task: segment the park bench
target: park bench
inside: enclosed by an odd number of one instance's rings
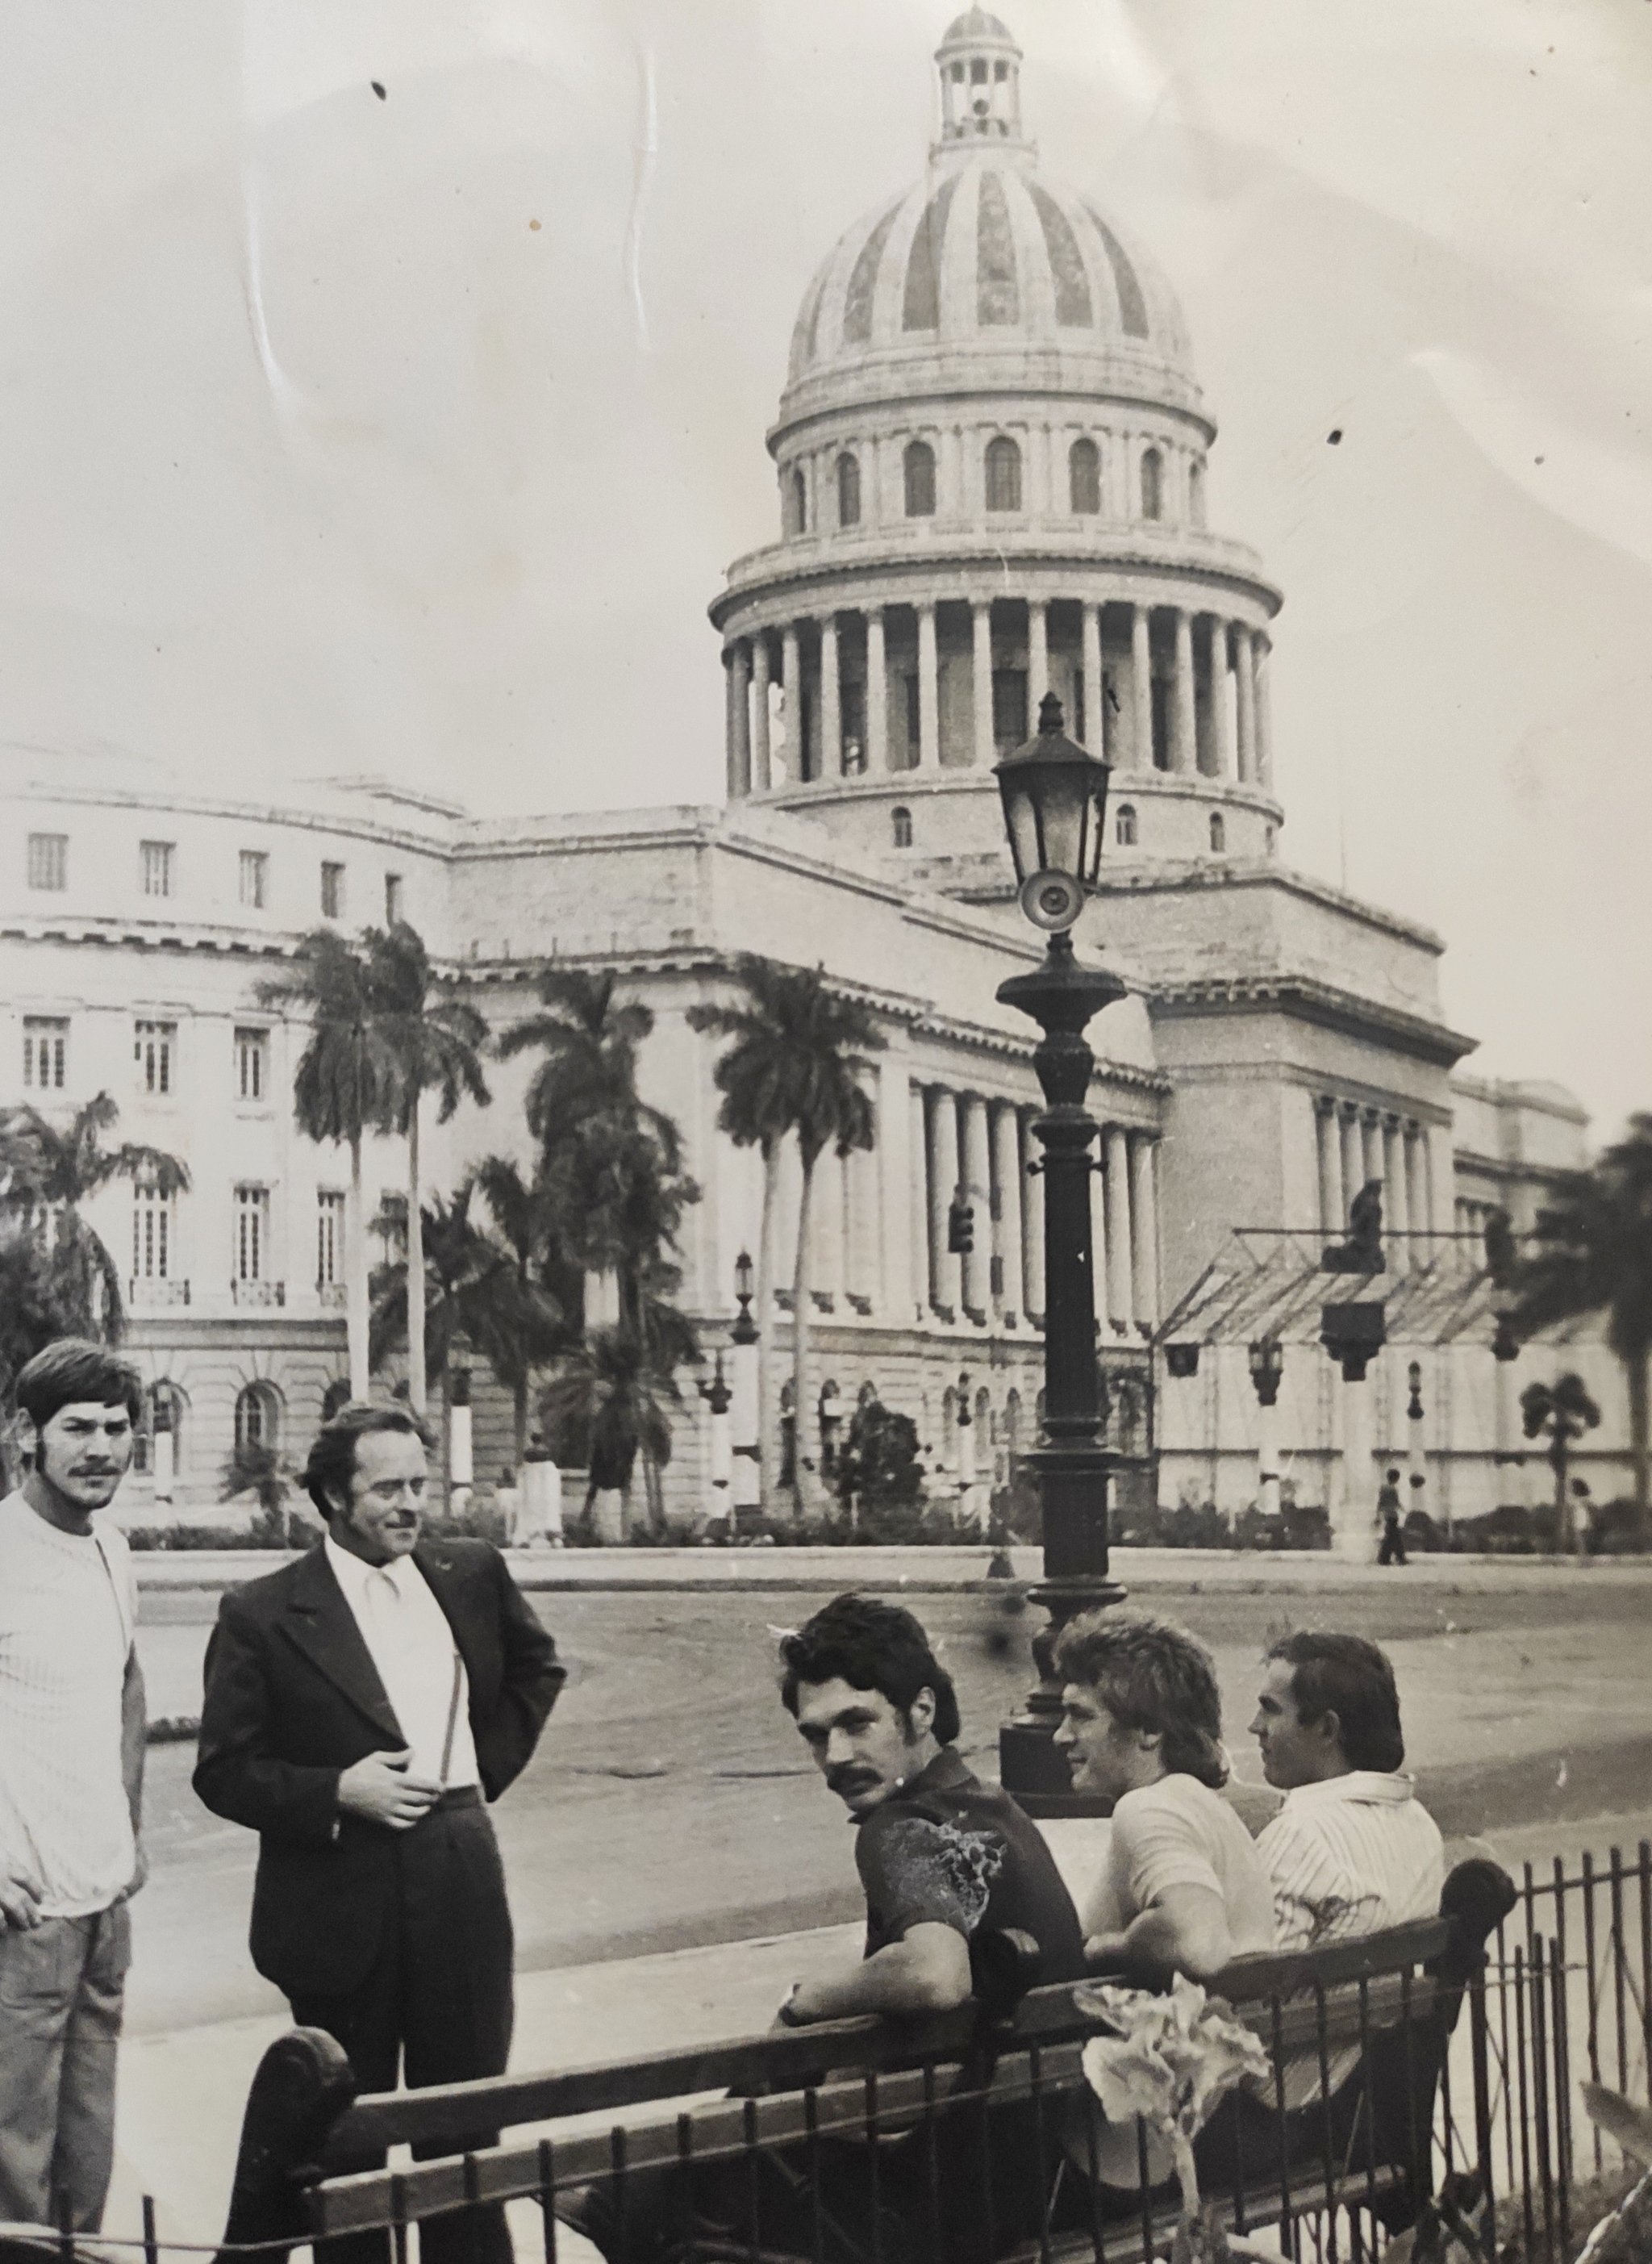
[[[895,2264],[876,2204],[880,2175],[901,2148],[929,2166],[930,2202],[946,2132],[980,2150],[989,2217],[993,2145],[1011,2108],[1036,2147],[1039,2190],[1052,2193],[1074,2106],[1097,2113],[1079,2063],[1094,2028],[1066,1985],[1029,1987],[1037,1950],[1025,1937],[996,1935],[975,1946],[976,1996],[956,2012],[917,2021],[852,2019],[575,2068],[358,2099],[344,2053],[321,2031],[296,2029],[269,2047],[249,2095],[225,2248],[390,2227],[401,2258],[406,2225],[454,2210],[531,2196],[544,2209],[546,2258],[555,2257],[554,2199],[574,2188],[605,2186],[622,2224],[628,2195],[651,2174],[683,2171],[718,2164],[743,2168],[757,2195],[762,2166],[780,2148],[808,2165],[844,2140],[862,2149],[873,2200],[870,2237],[845,2238],[811,2198],[806,2237],[772,2246],[750,2225],[733,2240],[684,2219],[677,2253],[699,2264],[777,2264],[785,2257]],[[1272,2115],[1217,2117],[1200,2143],[1202,2181],[1228,2222],[1238,2230],[1361,2212],[1389,2231],[1411,2224],[1435,2188],[1435,2109],[1465,1994],[1470,2001],[1474,2149],[1440,2165],[1479,2173],[1482,2194],[1491,2192],[1491,2088],[1482,1981],[1486,1941],[1515,1901],[1513,1884],[1496,1865],[1476,1861],[1452,1873],[1438,1918],[1298,1956],[1239,1959],[1212,1986],[1259,2035],[1274,2062],[1279,2095]],[[1029,2259],[1135,2258],[1165,2253],[1175,2208],[1148,2191],[1120,2214],[1090,2200],[1083,2224],[1051,2224],[1019,2245],[982,2226],[982,2247]],[[1359,2064],[1330,2099],[1284,2114],[1286,2064],[1316,2057],[1321,2073],[1351,2050]],[[364,2172],[339,2166],[402,2144],[428,2155],[402,2167]],[[920,2227],[915,2254],[947,2262]]]

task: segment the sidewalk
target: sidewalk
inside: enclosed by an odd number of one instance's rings
[[[518,1975],[514,2069],[575,2065],[765,2028],[793,1984],[858,1956],[864,1931],[859,1922],[594,1964]],[[122,2047],[116,2176],[105,2222],[112,2234],[138,2227],[142,2194],[156,2197],[161,2238],[211,2242],[222,2231],[243,2102],[261,2052],[288,2024],[279,2016],[230,2021],[136,2039]],[[1572,1869],[1584,1847],[1604,1861],[1612,1845],[1631,1848],[1652,1832],[1652,1813],[1597,1818],[1565,1826],[1499,1832],[1447,1853],[1489,1852],[1518,1877],[1528,1861],[1541,1873],[1561,1856]],[[1064,1826],[1071,1840],[1054,1850],[1065,1871],[1092,1875],[1105,1825]]]

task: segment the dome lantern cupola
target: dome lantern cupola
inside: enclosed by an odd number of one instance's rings
[[[1019,70],[1022,53],[1004,22],[976,5],[951,24],[935,56],[940,76],[941,137],[932,154],[938,158],[959,149],[977,147],[984,138],[1001,149],[1006,144],[1025,148],[1020,115]]]

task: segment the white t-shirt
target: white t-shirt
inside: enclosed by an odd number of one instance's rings
[[[1188,1883],[1213,1890],[1221,1898],[1235,1955],[1271,1951],[1274,1946],[1273,1905],[1268,1877],[1252,1841],[1235,1811],[1215,1792],[1189,1774],[1177,1773],[1120,1796],[1115,1806],[1106,1863],[1079,1911],[1085,1937],[1123,1930],[1169,1887]]]
[[[42,1913],[53,1917],[83,1916],[106,1909],[130,1884],[135,1867],[134,1842],[121,1766],[122,1691],[136,1618],[135,1586],[126,1537],[112,1525],[98,1520],[90,1536],[63,1532],[40,1516],[19,1491],[0,1500],[0,1854],[31,1869],[43,1884]]]

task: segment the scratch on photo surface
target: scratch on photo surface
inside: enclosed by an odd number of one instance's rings
[[[626,250],[627,277],[636,315],[639,341],[646,353],[649,342],[641,272],[644,213],[658,152],[658,125],[655,55],[652,47],[645,47],[640,53],[641,117],[640,135],[635,145],[633,194]]]

